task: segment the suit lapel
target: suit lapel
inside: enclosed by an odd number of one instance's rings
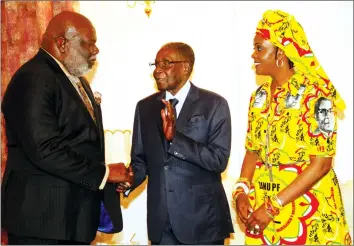
[[[97,123],[97,128],[95,123],[87,109],[82,99],[70,80],[65,74],[56,61],[41,48],[37,54],[37,55],[43,59],[45,59],[48,64],[55,72],[61,82],[61,84],[70,96],[76,103],[82,107],[89,122],[94,125],[97,132],[100,138],[101,142],[101,147],[104,151],[104,148],[102,118],[100,106],[96,104],[91,90],[85,78],[83,83],[82,83],[85,90],[90,99],[93,106],[96,119]]]
[[[155,117],[157,126],[157,130],[159,134],[161,141],[162,144],[165,150],[166,150],[168,144],[163,132],[162,123],[161,113],[160,113],[162,108],[163,110],[165,107],[162,101],[162,99],[165,99],[165,92],[161,92],[157,95],[156,100],[157,100],[155,106],[154,105],[155,109],[153,111],[156,115]]]
[[[41,48],[38,53],[38,57],[39,56],[46,60],[48,64],[55,72],[61,82],[61,84],[63,87],[75,102],[85,108],[86,108],[80,96],[72,84],[72,83],[54,59],[43,50]],[[87,111],[87,115],[91,118],[88,112]]]
[[[177,119],[176,125],[176,129],[177,131],[181,131],[184,126],[185,126],[193,111],[193,105],[199,98],[199,89],[191,83],[191,87],[189,91],[185,101],[181,109],[181,111]]]
[[[176,126],[176,130],[181,131],[183,127],[184,127],[188,120],[190,118],[193,111],[193,105],[199,98],[199,89],[191,83],[191,87],[189,91],[180,113],[177,119]],[[161,109],[165,108],[163,102],[162,104],[162,99],[165,99],[165,92],[161,92],[156,98],[157,102],[153,111],[157,113],[155,117],[157,126],[157,129],[161,139],[161,141],[165,149],[166,150],[168,146],[168,143],[164,135],[162,126]]]
[[[70,80],[69,79],[57,63],[51,56],[47,54],[47,52],[41,49],[40,49],[37,55],[46,60],[48,64],[56,73],[56,74],[59,78],[63,87],[68,93],[74,101],[84,109],[86,116],[92,124],[96,125],[95,124],[82,99]],[[95,117],[96,115],[96,111],[94,108],[95,112]],[[91,97],[89,97],[91,99],[91,103],[92,101]]]

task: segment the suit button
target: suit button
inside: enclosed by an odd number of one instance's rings
[[[174,151],[174,155],[178,156],[180,154],[176,151]]]
[[[167,166],[165,166],[164,169],[167,170],[170,168]]]

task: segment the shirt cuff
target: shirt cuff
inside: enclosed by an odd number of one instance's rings
[[[130,195],[131,190],[130,189],[126,190],[124,193],[123,191],[124,197],[128,197],[129,193]]]
[[[102,181],[100,187],[99,185],[99,190],[103,190],[107,181],[109,174],[109,169],[106,165],[106,170],[105,175]]]

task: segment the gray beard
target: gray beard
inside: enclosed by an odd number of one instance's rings
[[[87,73],[90,70],[88,62],[85,59],[82,54],[79,53],[78,50],[73,49],[69,54],[64,60],[63,63],[66,68],[70,74],[76,77],[80,77]]]

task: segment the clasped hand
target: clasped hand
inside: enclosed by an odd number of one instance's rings
[[[117,185],[124,184],[125,190],[129,188],[132,184],[133,183],[134,175],[132,168],[132,166],[130,166],[127,168],[124,163],[113,163],[115,164],[110,164],[108,165],[109,171],[109,178],[108,176],[107,182],[114,183],[119,184]]]
[[[163,132],[165,136],[166,139],[171,142],[175,134],[176,118],[175,112],[173,107],[170,102],[163,99],[162,100],[162,101],[166,107],[166,111],[165,109],[161,109],[162,124],[163,128]]]
[[[263,231],[268,225],[272,220],[267,214],[265,210],[265,206],[264,204],[254,211],[250,204],[248,196],[245,194],[241,194],[237,197],[236,202],[236,207],[237,213],[240,219],[245,225],[248,231],[252,234],[253,234],[257,235],[262,233]]]

